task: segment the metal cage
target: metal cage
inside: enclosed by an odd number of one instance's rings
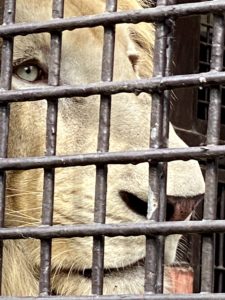
[[[225,73],[223,69],[224,31],[224,18],[225,4],[223,0],[219,0],[179,4],[174,0],[157,0],[157,6],[138,11],[117,12],[117,0],[106,0],[106,14],[63,19],[64,0],[53,0],[53,20],[36,23],[15,23],[16,0],[5,0],[3,24],[0,28],[0,36],[3,40],[1,67],[0,124],[0,236],[2,240],[35,238],[41,240],[40,295],[42,299],[50,299],[51,239],[62,237],[66,238],[92,236],[94,240],[93,249],[92,288],[93,296],[81,297],[77,296],[69,297],[75,299],[161,299],[225,299],[224,294],[214,294],[214,233],[223,233],[225,229],[225,220],[216,220],[218,159],[225,155],[225,146],[219,144],[220,131],[221,85],[225,84]],[[105,224],[106,189],[107,183],[107,164],[136,164],[147,161],[154,170],[155,177],[153,189],[160,204],[160,211],[151,222],[122,224]],[[143,91],[152,94],[152,122],[159,122],[161,128],[151,140],[149,150],[123,152],[109,153],[110,111],[111,95],[124,92],[129,93],[139,93]],[[99,136],[97,152],[66,156],[55,156],[56,140],[55,131],[57,119],[57,99],[63,97],[84,96],[101,95],[101,110],[99,122]],[[53,226],[52,222],[54,187],[54,169],[59,167],[78,166],[86,166],[96,164],[96,195],[94,219],[96,224]],[[102,296],[104,271],[104,236],[114,237],[119,236],[146,236],[145,283],[145,295],[122,295]],[[167,162],[179,159],[187,160],[193,158],[205,162],[205,173],[206,189],[202,221],[189,221],[165,222],[166,199],[165,194],[166,171],[161,177],[162,166]],[[82,84],[74,86],[60,86],[59,78],[60,74],[61,31],[94,26],[104,26],[102,81],[86,85]],[[136,23],[144,21],[156,23],[156,37],[153,78],[119,82],[112,81],[114,54],[115,24],[123,23]],[[162,295],[163,261],[163,237],[175,233],[183,234],[198,233],[202,235],[201,268],[201,293],[186,295]],[[207,140],[205,145],[178,149],[168,149],[166,143],[168,132],[170,91],[186,87],[205,87],[209,87],[207,104],[208,116]],[[5,172],[11,170],[27,170],[36,168],[44,168],[44,188],[42,226],[13,228],[4,228],[5,186]],[[48,103],[47,122],[47,138],[46,157],[7,158],[7,143],[9,116],[9,104],[13,102],[34,101],[46,98]],[[209,61],[211,66],[203,73],[172,75],[173,39],[175,21],[181,17],[212,13],[212,29],[210,26],[212,45]],[[51,61],[49,67],[48,87],[39,89],[11,90],[13,43],[14,36],[48,32],[51,36]],[[220,196],[224,199],[224,187]],[[157,252],[159,256],[156,264]],[[1,241],[1,253],[3,245]]]

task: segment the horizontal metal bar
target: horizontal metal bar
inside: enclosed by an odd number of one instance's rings
[[[134,151],[99,153],[92,153],[63,156],[34,157],[14,158],[0,158],[0,170],[24,170],[41,168],[46,167],[53,168],[79,166],[106,164],[126,164],[130,163],[135,165],[140,163],[154,161],[169,161],[178,160],[201,159],[220,157],[225,157],[225,145],[218,146],[206,146],[183,148],[174,148],[154,149]]]
[[[201,221],[179,221],[157,222],[153,221],[144,223],[132,223],[110,224],[96,224],[58,225],[52,226],[44,225],[33,227],[0,228],[0,239],[20,239],[33,238],[37,239],[56,238],[87,237],[88,236],[99,236],[104,235],[109,237],[122,236],[135,236],[146,235],[151,236],[161,235],[165,236],[173,234],[202,233],[202,234],[217,233],[225,232],[225,220],[203,220]]]
[[[0,297],[0,300],[17,300],[21,299],[30,300],[162,300],[190,300],[194,299],[199,300],[225,300],[225,294],[223,293],[218,293],[214,294],[210,293],[204,293],[200,294],[150,294],[140,295],[142,294],[136,295],[106,295],[102,296],[98,295],[88,296],[62,296],[40,297]]]
[[[138,23],[143,21],[148,22],[155,22],[164,20],[165,18],[186,16],[195,14],[218,13],[225,12],[225,4],[223,0],[217,0],[213,1],[207,1],[199,3],[191,3],[161,7],[142,9],[138,10],[109,13],[69,18],[61,20],[60,19],[40,22],[42,23],[18,23],[14,25],[0,26],[0,36],[3,37],[7,36],[26,35],[32,33],[50,32],[68,30],[72,30],[77,28],[103,26],[107,26],[122,23]]]
[[[146,92],[150,93],[158,90],[162,91],[176,88],[180,88],[196,86],[200,86],[202,87],[212,85],[225,84],[225,72],[218,72],[214,71],[211,72],[195,74],[181,75],[162,77],[157,77],[150,79],[146,79],[112,82],[99,82],[70,86],[72,85],[65,85],[53,87],[48,86],[40,88],[5,91],[3,90],[0,91],[0,101],[4,102],[7,101],[11,102],[26,101],[32,101],[49,98],[61,98],[65,97],[69,98],[74,96],[85,97],[93,95],[104,94],[108,95],[111,94],[115,94],[124,92],[127,93],[135,93]]]

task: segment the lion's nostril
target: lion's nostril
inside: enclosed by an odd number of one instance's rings
[[[187,197],[179,196],[167,196],[167,220],[170,221],[182,221],[189,217],[190,215],[202,201],[204,197],[204,194],[199,194],[199,195]]]
[[[168,221],[172,220],[174,213],[174,205],[170,204],[172,203],[167,202],[166,218],[167,222]]]
[[[129,209],[130,209],[137,214],[141,215],[142,216],[146,216],[147,214],[147,203],[139,198],[135,195],[131,193],[125,191],[121,191],[119,192],[121,199],[125,202]]]

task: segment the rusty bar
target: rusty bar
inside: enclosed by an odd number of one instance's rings
[[[162,300],[190,300],[194,299],[199,300],[225,300],[225,294],[223,293],[214,294],[210,293],[206,293],[208,294],[177,294],[151,295],[153,294],[147,295],[132,295],[134,294],[128,295],[118,295],[90,296],[51,296],[51,298],[45,297],[13,297],[10,299],[15,300],[23,299],[28,300],[50,300],[48,299],[55,300],[108,300]],[[6,297],[1,297],[0,299],[3,300],[7,300],[10,298]]]
[[[215,268],[218,268],[219,272],[218,279],[218,292],[222,292],[223,291],[224,279],[224,272],[221,270],[223,270],[224,266],[224,233],[220,233],[219,236],[219,253],[218,266]],[[219,213],[221,221],[222,220],[224,220],[225,214],[225,188],[223,185],[222,190],[220,202],[220,213]],[[220,269],[221,267],[222,269]]]
[[[96,180],[95,199],[94,222],[97,223],[105,223],[106,211],[107,182],[107,177],[108,169],[107,165],[96,165]],[[104,265],[104,236],[97,236],[93,238],[93,253],[92,276],[92,294],[102,295],[103,291]],[[99,117],[99,123],[98,142],[97,151],[102,153],[109,151],[110,125],[111,103],[111,95],[101,95]],[[105,26],[104,29],[103,55],[102,60],[102,69],[101,80],[109,82],[113,80],[114,51],[115,45],[115,26]],[[110,13],[117,11],[117,0],[106,0],[106,11]]]
[[[53,20],[33,23],[21,24],[22,23],[0,28],[0,36],[2,37],[6,36],[25,35],[32,33],[50,32],[68,30],[72,30],[78,28],[101,26],[106,26],[124,23],[138,23],[143,21],[148,22],[156,22],[163,21],[165,18],[186,16],[195,14],[218,13],[223,13],[225,9],[225,3],[221,0],[215,0],[213,1],[208,1],[175,5],[171,5],[163,7],[149,8],[142,10],[125,11],[112,13],[110,15],[106,13],[95,15],[86,16],[70,18],[62,20]]]
[[[173,64],[173,54],[174,38],[175,20],[174,18],[170,18],[166,20],[167,38],[167,44],[166,59],[165,76],[172,76]],[[164,147],[168,147],[169,126],[170,106],[171,91],[167,90],[169,91],[165,91],[163,101],[163,118],[162,139],[162,146]],[[168,0],[170,4],[176,4],[177,0]]]
[[[71,86],[67,85],[55,87],[33,88],[22,90],[1,91],[0,98],[0,102],[9,101],[9,102],[28,101],[33,101],[48,98],[61,98],[65,97],[68,98],[76,96],[86,97],[88,96],[100,94],[115,94],[124,92],[127,93],[135,93],[146,92],[151,93],[155,91],[160,91],[178,88],[192,87],[199,86],[203,87],[212,85],[225,84],[225,72],[218,72],[214,71],[212,72],[193,74],[160,77],[149,79],[132,80],[117,82],[101,82]]]
[[[14,42],[12,37],[8,37],[3,39],[2,45],[1,64],[1,76],[0,80],[1,84],[1,89],[6,90],[11,90],[12,72],[13,50],[13,46]],[[8,136],[9,126],[9,104],[5,104],[1,103],[0,106],[0,157],[7,157]],[[5,202],[6,180],[6,174],[2,169],[0,172],[0,227],[4,227]],[[15,18],[16,0],[5,0],[4,5],[3,24],[11,24],[15,22]],[[1,295],[2,279],[3,252],[3,243],[4,242],[0,241],[0,293]]]
[[[109,237],[122,236],[129,236],[150,235],[154,236],[161,235],[165,236],[173,234],[202,233],[202,234],[221,233],[225,231],[225,220],[205,220],[201,221],[171,221],[163,222],[141,223],[104,224],[86,224],[47,226],[26,227],[4,228],[0,228],[0,234],[2,239],[18,239],[33,238],[37,239],[56,238],[64,238],[80,237],[104,235]]]
[[[43,193],[42,216],[42,225],[52,225],[53,217],[54,190],[55,180],[55,168],[44,168],[44,184]],[[40,296],[46,296],[50,294],[51,288],[50,277],[51,279],[51,249],[52,243],[51,239],[45,239],[41,241],[41,256],[40,269],[39,292]],[[54,156],[56,153],[57,122],[58,108],[58,98],[47,100],[46,138],[46,156]],[[60,66],[61,56],[62,36],[62,32],[52,32],[51,35],[51,48],[49,70],[48,80],[48,84],[52,86],[58,86],[60,81]],[[52,4],[52,18],[63,18],[64,4],[64,0],[54,0]]]
[[[218,159],[216,157],[215,159],[207,161],[205,177],[206,187],[203,217],[206,220],[216,219],[217,197],[218,169],[217,163]],[[220,132],[221,97],[221,91],[220,86],[216,86],[210,89],[210,99],[208,119],[207,138],[207,145],[215,145],[219,144]],[[202,261],[201,284],[201,292],[212,292],[214,285],[214,235],[208,235],[203,237],[202,252]],[[211,62],[211,71],[221,71],[223,67],[224,39],[224,15],[214,15],[212,49]]]
[[[135,165],[140,163],[152,161],[170,161],[177,160],[202,159],[220,157],[225,156],[225,148],[224,144],[219,146],[210,146],[206,147],[202,146],[198,147],[182,148],[175,148],[147,150],[101,153],[90,153],[73,155],[63,156],[36,157],[16,158],[0,158],[0,168],[3,170],[26,170],[46,167],[53,168],[63,167],[82,166],[102,164],[126,164],[130,163]]]
[[[214,294],[210,293],[206,293],[208,294],[172,294],[156,295],[158,294],[152,295],[137,295],[129,294],[131,295],[126,294],[118,295],[90,296],[51,296],[51,298],[45,297],[14,297],[10,299],[14,300],[18,300],[20,299],[29,300],[50,300],[48,299],[55,300],[108,300],[162,300],[190,300],[194,299],[199,300],[225,300],[225,294],[223,293]],[[1,297],[0,299],[3,300],[8,300],[9,298],[5,297]]]
[[[174,19],[171,18],[166,20],[163,24],[166,41],[166,49],[164,49],[166,55],[166,59],[164,69],[165,76],[172,76],[173,45],[174,31]],[[160,189],[159,198],[160,196],[159,207],[159,221],[166,221],[167,196],[167,162],[159,162],[161,170],[160,175],[159,183]],[[170,103],[170,99],[171,91],[167,90],[162,92],[162,133],[161,131],[162,145],[160,145],[164,148],[168,147],[169,127]],[[165,236],[159,237],[158,253],[157,284],[157,291],[163,293],[164,271],[164,258]],[[161,1],[161,5],[165,6],[171,4],[176,4],[176,0],[165,0]]]
[[[163,244],[164,246],[163,238],[160,237],[156,238],[158,239],[146,236],[146,247],[145,270],[145,292],[162,293],[163,291],[163,271],[164,249]],[[165,199],[161,199],[161,195],[164,198],[165,191],[161,190],[165,187],[165,176],[162,180],[162,187],[161,184],[161,174],[163,171],[163,163],[149,163],[149,193],[147,215],[147,219],[154,221],[159,221],[159,217],[160,201]],[[163,144],[163,110],[164,92],[156,92],[152,94],[151,115],[150,147],[156,149],[161,148]],[[166,31],[167,31],[165,23],[161,22],[156,24],[154,59],[154,64],[153,77],[161,77],[165,76],[166,60],[167,38]],[[159,0],[157,3],[157,7],[161,9],[167,4],[167,0]],[[162,202],[162,206],[166,205]]]

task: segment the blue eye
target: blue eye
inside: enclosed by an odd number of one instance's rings
[[[34,82],[40,80],[42,80],[44,76],[44,72],[39,66],[30,64],[24,64],[19,66],[14,69],[14,74],[16,74],[19,78],[29,82]]]

